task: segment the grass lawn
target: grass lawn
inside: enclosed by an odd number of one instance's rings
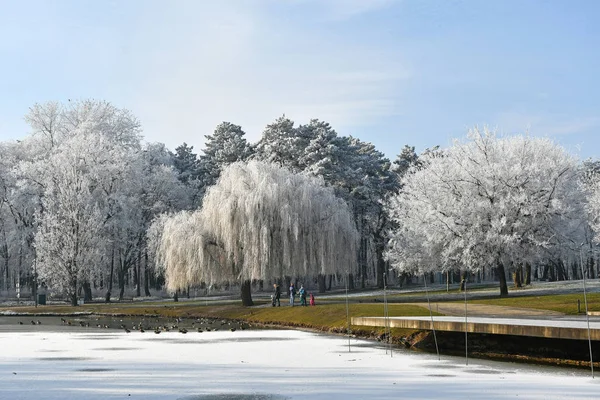
[[[346,304],[322,304],[312,307],[291,307],[287,306],[275,307],[245,307],[236,304],[216,305],[205,305],[201,302],[176,302],[91,304],[74,307],[66,305],[52,305],[33,307],[19,307],[5,308],[0,311],[10,310],[21,313],[44,314],[69,314],[86,312],[96,314],[116,314],[136,316],[152,316],[194,318],[203,317],[233,319],[262,324],[309,328],[322,331],[333,332],[345,332],[347,327]],[[383,316],[383,303],[371,304],[367,303],[355,304],[350,303],[349,308],[349,317],[368,316]],[[388,304],[389,316],[428,316],[429,312],[426,308],[405,304]],[[372,337],[384,332],[384,328],[351,326],[351,331],[356,332],[368,332]],[[411,330],[393,329],[392,336],[406,336],[415,331]]]
[[[584,297],[582,292],[575,294],[548,295],[540,296],[524,296],[500,298],[475,300],[468,300],[473,303],[494,305],[527,308],[548,310],[561,312],[570,315],[574,315],[578,314],[577,304],[577,300],[580,300],[580,307],[582,312],[585,312]],[[600,293],[587,293],[588,311],[600,311]]]
[[[426,290],[411,291],[403,293],[392,292],[387,294],[387,299],[390,301],[407,299],[413,297],[421,297],[425,298],[427,294],[431,296],[434,295],[457,294],[461,293],[457,285],[453,284],[448,291],[446,288],[440,289],[436,286],[439,289],[424,291]],[[367,303],[370,302],[383,302],[383,294],[378,294],[376,295],[369,295],[357,297],[358,296],[353,297],[351,301],[358,301]],[[498,290],[498,285],[494,283],[495,284],[473,284],[469,286],[469,292],[476,291],[489,291]],[[345,296],[343,295],[329,296],[320,298],[320,301],[345,301]],[[396,288],[390,288],[394,291],[399,290]]]

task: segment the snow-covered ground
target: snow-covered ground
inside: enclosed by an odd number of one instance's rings
[[[352,339],[349,353],[347,339],[288,330],[189,333],[184,335],[178,333],[102,332],[71,333],[61,332],[0,332],[0,398],[13,400],[48,399],[195,399],[339,399],[503,399],[508,398],[531,399],[595,399],[600,392],[600,378],[592,380],[589,372],[472,360],[467,367],[464,359],[445,357],[440,361],[435,356],[398,350],[390,357],[385,350],[366,341]]]

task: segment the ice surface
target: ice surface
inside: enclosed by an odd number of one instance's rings
[[[214,332],[180,334],[173,332],[155,333],[47,332],[0,332],[0,399],[50,399],[170,399],[325,399],[507,399],[592,399],[600,397],[600,379],[592,380],[588,372],[473,360],[465,367],[464,359],[444,357],[439,362],[435,356],[405,351],[395,351],[393,357],[386,355],[386,351],[370,342],[352,339],[349,353],[347,338],[325,336],[299,331],[258,331]]]

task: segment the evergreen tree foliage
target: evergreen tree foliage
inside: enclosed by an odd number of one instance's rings
[[[206,140],[202,155],[200,157],[200,163],[204,188],[214,185],[217,181],[220,175],[221,171],[229,165],[241,161],[246,161],[252,154],[253,150],[246,140],[245,133],[240,126],[227,122],[223,122],[216,127],[213,135],[205,135]]]
[[[186,184],[190,183],[190,181],[196,180],[200,177],[199,161],[196,154],[193,151],[193,147],[184,142],[184,143],[176,148],[173,157],[173,165],[178,172],[180,181]]]

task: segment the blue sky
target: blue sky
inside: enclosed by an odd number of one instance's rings
[[[344,0],[116,1],[0,0],[0,140],[16,139],[29,133],[22,117],[35,102],[84,98],[104,99],[134,112],[141,120],[147,140],[165,142],[171,149],[185,141],[200,150],[204,137],[223,119],[243,126],[250,141],[257,141],[265,125],[284,113],[298,123],[306,123],[311,117],[326,120],[341,134],[372,142],[391,159],[408,143],[420,150],[466,136],[469,127],[488,125],[505,134],[528,132],[533,135],[552,137],[581,158],[600,158],[600,23],[600,1],[505,0],[501,1],[423,0]]]

